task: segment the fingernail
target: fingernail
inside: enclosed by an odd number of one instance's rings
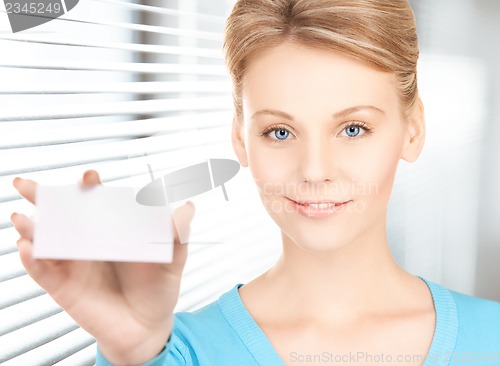
[[[13,181],[13,185],[16,186],[22,179],[18,177],[16,177]]]
[[[15,212],[11,214],[10,220],[13,221],[14,217],[16,217],[18,214]]]

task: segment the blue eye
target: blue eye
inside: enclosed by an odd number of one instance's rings
[[[289,131],[288,131],[285,129],[275,129],[274,132],[275,137],[279,140],[285,140],[289,135]]]
[[[361,131],[361,127],[360,126],[352,125],[351,126],[347,126],[345,129],[347,135],[352,138],[353,137],[355,137],[359,135]]]

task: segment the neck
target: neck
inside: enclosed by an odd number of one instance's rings
[[[397,265],[390,252],[386,236],[385,219],[352,242],[334,251],[312,251],[301,248],[283,233],[283,252],[277,263],[263,275],[267,283],[271,284],[270,290],[275,293],[275,300],[286,305],[286,309],[296,316],[315,317],[319,314],[324,314],[332,320],[332,314],[343,319],[355,317],[363,313],[376,311],[376,308],[385,309],[395,306],[395,299],[401,299],[403,289],[415,279]]]

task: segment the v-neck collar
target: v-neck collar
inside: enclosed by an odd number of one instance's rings
[[[446,355],[451,355],[455,348],[458,332],[458,316],[456,304],[449,290],[438,284],[429,281],[419,276],[427,285],[432,295],[436,316],[436,323],[432,343],[423,366],[431,366],[437,363],[447,365],[450,363],[443,360],[452,358],[446,357]]]
[[[268,365],[285,366],[281,359],[265,334],[252,317],[245,307],[237,290],[244,284],[237,284],[233,289],[221,296],[218,301],[221,310],[224,317],[237,334],[256,361],[258,365]]]
[[[242,301],[238,290],[243,284],[239,283],[226,293],[219,298],[218,303],[225,319],[234,330],[259,365],[285,366],[283,362],[265,334],[252,317],[245,307]],[[455,302],[449,290],[438,284],[429,281],[419,276],[420,279],[424,281],[431,293],[434,305],[436,316],[436,321],[432,343],[423,366],[432,366],[444,356],[453,352],[457,338],[458,328],[458,316]],[[443,366],[449,364],[439,363]]]

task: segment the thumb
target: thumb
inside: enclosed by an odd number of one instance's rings
[[[187,257],[187,244],[189,240],[190,230],[190,226],[195,214],[195,205],[190,201],[188,201],[184,204],[176,208],[172,215],[172,229],[174,236],[174,247],[173,260],[175,263],[179,263],[183,265]]]
[[[188,201],[184,204],[176,208],[173,213],[173,220],[174,242],[177,244],[187,244],[189,238],[190,230],[190,225],[194,216],[195,212],[195,205],[190,201]]]

